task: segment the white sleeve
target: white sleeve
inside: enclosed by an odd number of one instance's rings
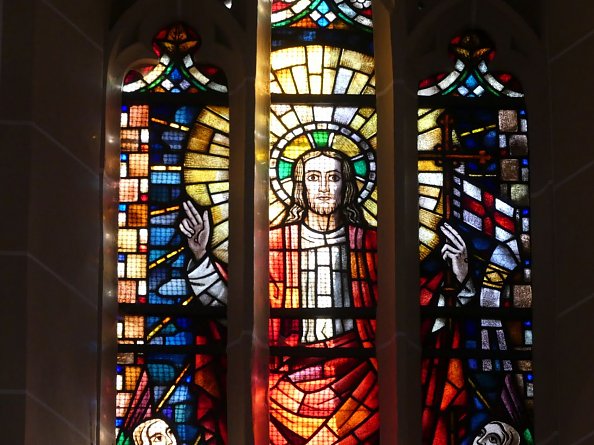
[[[205,306],[226,306],[227,302],[227,286],[225,281],[217,270],[209,257],[205,255],[205,258],[198,264],[192,259],[188,265],[188,279],[194,293]]]

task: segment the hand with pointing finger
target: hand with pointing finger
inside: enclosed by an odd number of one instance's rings
[[[441,250],[442,257],[447,263],[460,283],[464,283],[468,275],[469,268],[468,265],[468,256],[466,244],[460,235],[452,226],[445,222],[440,228],[446,238],[445,243]]]
[[[197,261],[200,261],[206,254],[206,250],[210,235],[210,223],[207,209],[206,209],[201,216],[192,202],[188,200],[183,203],[183,207],[187,217],[182,220],[179,226],[180,230],[188,239],[188,245]]]

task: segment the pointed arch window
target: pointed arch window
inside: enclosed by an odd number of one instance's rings
[[[159,435],[180,445],[226,443],[226,329],[225,325],[227,301],[226,278],[229,192],[228,173],[230,145],[227,88],[224,74],[217,67],[196,65],[192,56],[201,42],[195,31],[180,22],[160,30],[155,37],[153,47],[159,61],[154,65],[137,67],[126,75],[122,89],[121,136],[118,228],[118,313],[117,330],[118,344],[116,390],[116,433],[118,445],[146,443]]]
[[[418,94],[418,131],[419,231],[422,364],[423,445],[472,444],[476,437],[508,444],[533,444],[532,409],[533,395],[532,346],[532,311],[528,121],[524,96],[519,82],[510,74],[490,72],[488,64],[496,55],[490,40],[482,32],[469,32],[452,38],[450,48],[455,60],[454,70],[428,78],[420,83]]]
[[[378,443],[379,433],[377,362],[375,356],[375,314],[377,299],[377,191],[376,182],[377,116],[375,108],[375,74],[372,35],[371,2],[347,0],[303,0],[297,2],[274,0],[272,6],[271,96],[269,177],[270,181],[269,283],[270,315],[269,329],[270,363],[269,370],[270,444],[308,443],[363,444]]]

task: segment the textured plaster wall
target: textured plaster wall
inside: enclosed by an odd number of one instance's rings
[[[2,153],[0,191],[3,212],[0,244],[1,308],[0,427],[3,432],[0,441],[7,444],[94,444],[96,416],[99,283],[98,268],[101,250],[100,178],[101,136],[103,109],[103,53],[105,1],[34,0],[0,2],[1,49],[0,78],[0,149]]]
[[[594,215],[594,140],[592,136],[594,109],[594,92],[588,85],[594,73],[594,4],[587,2],[575,4],[558,0],[549,0],[547,14],[548,77],[550,82],[550,133],[552,164],[552,181],[550,185],[553,197],[553,232],[550,238],[555,266],[554,300],[555,322],[551,329],[555,329],[557,343],[549,346],[555,350],[557,403],[550,407],[557,424],[556,434],[551,442],[563,445],[581,445],[594,444],[594,428],[592,404],[594,397],[594,337],[591,332],[594,309],[593,261],[594,234],[592,223]]]

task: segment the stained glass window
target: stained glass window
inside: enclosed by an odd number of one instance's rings
[[[118,445],[161,443],[185,445],[226,443],[226,329],[225,324],[227,300],[226,278],[229,192],[228,170],[230,149],[226,78],[217,67],[195,65],[192,55],[199,45],[199,37],[191,28],[178,23],[161,30],[154,39],[154,50],[158,58],[157,65],[137,68],[127,74],[122,88],[121,137],[117,260],[119,313],[117,323],[118,349],[116,383],[116,433]]]
[[[377,299],[377,194],[376,181],[377,117],[375,107],[375,83],[370,2],[343,0],[302,0],[294,2],[274,0],[272,4],[271,104],[270,127],[269,288],[270,310],[269,332],[270,358],[269,372],[270,444],[373,444],[379,441],[377,365],[375,357],[375,311]]]
[[[418,117],[419,246],[421,274],[420,287],[422,358],[423,445],[451,445],[480,443],[533,444],[532,411],[534,384],[532,365],[532,303],[529,180],[530,175],[527,110],[520,83],[510,74],[490,72],[489,63],[495,56],[493,45],[481,32],[468,32],[453,39],[450,46],[455,62],[453,72],[436,75],[420,83]]]

